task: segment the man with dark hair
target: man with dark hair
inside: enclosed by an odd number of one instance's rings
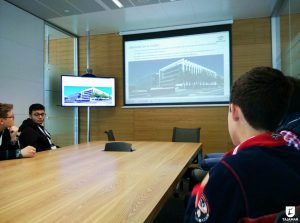
[[[31,146],[28,146],[22,149],[19,148],[17,134],[18,129],[14,124],[14,115],[12,109],[13,109],[13,105],[12,104],[0,103],[0,160],[3,160],[27,157],[34,157],[36,152],[35,148]]]
[[[276,215],[288,206],[300,206],[300,167],[299,163],[300,157],[299,151],[294,146],[287,146],[281,135],[273,133],[285,114],[290,95],[290,85],[287,79],[280,71],[266,67],[257,67],[247,72],[237,79],[232,88],[228,116],[228,128],[233,143],[236,147],[225,155],[223,159],[209,171],[209,176],[205,178],[204,183],[195,186],[187,208],[185,222],[207,222],[211,223],[228,222],[274,222]]]
[[[20,135],[19,140],[22,147],[30,145],[35,147],[37,150],[37,152],[46,150],[55,149],[56,149],[56,147],[52,142],[50,133],[44,128],[43,124],[45,117],[45,107],[41,104],[36,103],[38,104],[32,104],[29,108],[29,118],[23,121],[22,125],[19,127]]]

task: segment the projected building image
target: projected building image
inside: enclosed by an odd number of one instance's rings
[[[148,79],[148,83],[151,82],[147,86],[141,82],[133,87],[130,92],[130,98],[149,97],[157,96],[170,97],[186,97],[192,95],[198,96],[213,95],[224,95],[224,78],[215,71],[204,66],[196,63],[184,58],[183,58],[162,67],[158,68],[156,72],[150,74],[144,78],[143,82],[146,82],[145,79]]]
[[[185,59],[181,59],[169,65],[164,67],[159,70],[158,87],[180,87],[186,89],[190,89],[208,86],[215,86],[222,85],[223,79],[214,71],[197,64],[189,61]]]

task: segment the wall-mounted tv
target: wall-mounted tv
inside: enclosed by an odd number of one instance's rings
[[[126,35],[123,36],[124,88],[124,106],[186,106],[225,105],[229,102],[231,79],[231,24],[168,31]]]
[[[62,106],[85,106],[110,107],[115,106],[115,78],[111,77],[87,77],[73,76],[61,75],[61,98]]]

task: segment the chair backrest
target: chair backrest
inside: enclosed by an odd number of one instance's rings
[[[108,130],[108,131],[103,132],[106,133],[108,138],[108,141],[115,141],[115,139],[114,134],[112,130]]]
[[[201,128],[181,128],[175,127],[173,128],[173,132],[172,141],[175,142],[200,142],[200,132]]]

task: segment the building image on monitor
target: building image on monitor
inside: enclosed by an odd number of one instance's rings
[[[66,103],[101,103],[101,101],[106,101],[111,99],[112,97],[111,95],[107,93],[96,88],[89,88],[87,89],[86,89],[64,97],[65,104]]]

